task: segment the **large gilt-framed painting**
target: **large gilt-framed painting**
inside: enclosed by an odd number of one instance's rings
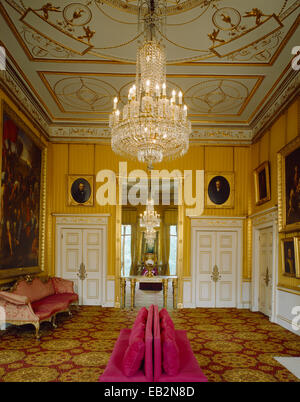
[[[16,113],[12,111],[6,103],[2,101],[1,108],[2,125],[1,129],[0,144],[1,157],[0,161],[1,175],[0,208],[0,279],[9,278],[21,275],[36,273],[43,270],[41,262],[41,250],[43,250],[45,213],[45,161],[46,149],[42,142],[34,135]]]
[[[234,208],[234,172],[205,172],[205,208]]]
[[[283,232],[296,231],[300,229],[300,136],[298,136],[282,149],[278,154],[278,211],[279,231]]]
[[[254,175],[255,195],[255,199],[256,205],[260,205],[270,200],[271,199],[270,182],[270,166],[268,161],[265,161],[257,167],[254,171]]]

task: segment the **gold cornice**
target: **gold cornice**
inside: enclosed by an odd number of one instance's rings
[[[22,69],[21,69],[16,61],[9,51],[6,47],[4,43],[0,40],[0,46],[3,46],[9,59],[11,60],[18,71],[18,72],[22,77],[26,83],[38,100],[41,103],[48,114],[48,118],[50,121],[49,116],[53,119],[55,117],[51,114],[50,110],[39,95],[38,93],[27,78]],[[1,4],[0,6],[1,8]]]
[[[289,98],[283,109],[279,108],[274,114],[271,119],[269,119],[266,123],[254,136],[252,140],[252,144],[254,144],[258,142],[265,134],[276,121],[287,111],[290,106],[295,100],[295,98],[299,99],[300,98],[299,89],[298,87],[289,97]]]
[[[45,130],[31,115],[31,114],[22,103],[15,94],[14,94],[5,86],[1,80],[0,81],[0,89],[2,90],[12,103],[14,103],[18,108],[26,117],[34,127],[36,129],[37,129],[44,138],[44,140],[49,141],[49,137],[50,138],[48,134]]]
[[[253,144],[257,142],[264,134],[273,121],[278,119],[282,113],[284,113],[287,109],[293,100],[294,100],[295,93],[288,97],[290,98],[289,99],[287,105],[286,104],[283,110],[281,110],[277,111],[271,122],[270,119],[263,126],[254,136],[252,142],[253,140]],[[286,73],[291,67],[291,61],[289,61],[289,62],[270,90],[267,93],[256,109],[252,114],[250,117],[249,121],[253,118],[256,113],[261,107],[274,90]],[[298,95],[296,94],[296,96],[300,96]]]
[[[289,69],[290,68],[291,68],[291,59],[288,63],[287,65],[282,72],[273,85],[269,90],[257,107],[253,113],[252,111],[251,117],[250,115],[249,121],[254,117],[257,112],[261,107],[270,94],[271,94],[280,81]]]

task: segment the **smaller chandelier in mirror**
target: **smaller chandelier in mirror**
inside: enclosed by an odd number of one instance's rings
[[[140,225],[141,227],[145,227],[145,239],[149,247],[153,247],[156,236],[156,232],[155,228],[159,227],[160,225],[160,216],[154,209],[154,203],[153,199],[149,199],[146,204],[146,208],[143,214],[140,215]]]

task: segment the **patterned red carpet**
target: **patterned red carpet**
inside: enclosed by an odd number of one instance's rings
[[[23,381],[55,381],[64,382],[97,381],[106,366],[119,332],[120,328],[131,327],[138,311],[122,310],[84,306],[71,317],[64,313],[57,316],[58,327],[54,330],[48,322],[41,325],[41,341],[35,341],[33,326],[11,327],[6,331],[0,332],[0,382]],[[185,309],[170,312],[176,329],[187,329],[192,348],[199,363],[210,382],[291,382],[300,381],[291,373],[276,361],[272,356],[300,356],[300,337],[269,321],[264,315],[247,310],[227,309]]]

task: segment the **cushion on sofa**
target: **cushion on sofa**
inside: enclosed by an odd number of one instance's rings
[[[174,376],[178,374],[180,367],[180,356],[179,349],[176,342],[176,337],[174,324],[167,310],[164,308],[159,312],[160,322],[161,337],[162,347],[162,366],[166,374]]]
[[[161,376],[162,372],[162,352],[161,337],[160,328],[159,313],[158,306],[154,304],[153,330],[153,353],[154,359],[153,364],[154,382],[158,381]]]
[[[145,350],[145,342],[140,338],[136,338],[134,342],[130,345],[127,348],[124,355],[122,363],[122,369],[125,375],[129,377],[133,376],[137,373],[141,366],[144,358]]]
[[[160,320],[160,324],[161,332],[164,328],[169,327],[173,330],[173,331],[175,335],[175,329],[174,324],[170,317],[165,316]]]
[[[148,310],[144,307],[139,310],[133,326],[131,332],[129,339],[129,343],[124,355],[122,362],[122,369],[125,375],[129,377],[135,375],[141,367],[144,359],[145,351],[145,334],[146,322],[148,315]]]
[[[63,279],[64,278],[53,277],[52,280],[53,286],[56,294],[65,293],[74,293],[74,286],[72,281]]]
[[[129,377],[125,376],[122,366],[123,358],[126,350],[128,346],[129,337],[132,329],[126,328],[121,330],[119,336],[116,342],[108,363],[103,373],[98,380],[101,382],[144,382],[148,381],[142,369],[138,370],[138,372],[133,376]]]
[[[148,314],[147,318],[145,334],[145,350],[144,367],[145,377],[146,377],[148,381],[153,381],[154,376],[153,375],[153,325],[154,305],[151,305],[148,310]]]
[[[161,373],[160,377],[156,379],[159,382],[207,382],[207,378],[202,371],[197,360],[194,355],[192,350],[190,344],[186,331],[182,330],[175,330],[176,338],[176,343],[178,347],[180,356],[180,368],[178,374],[174,376],[173,375],[169,375],[165,372]]]
[[[177,375],[179,371],[180,367],[180,358],[179,349],[176,342],[175,330],[170,326],[166,326],[164,330],[163,330],[161,334],[162,346],[162,362],[163,368],[166,374],[171,375]]]
[[[159,313],[160,323],[161,327],[162,326],[166,325],[166,322],[170,326],[175,330],[174,324],[168,312],[164,307]]]
[[[144,323],[146,326],[146,323],[148,315],[148,310],[144,307],[142,307],[139,311],[137,315],[134,323],[132,329],[134,329],[134,327],[140,323]]]
[[[146,326],[144,323],[140,322],[133,328],[132,329],[129,339],[129,345],[130,345],[135,342],[138,338],[144,341],[145,339],[145,332]]]
[[[55,291],[51,280],[48,280],[48,281],[44,283],[40,278],[37,277],[32,280],[32,282],[27,282],[23,280],[18,283],[16,288],[12,293],[24,296],[26,296],[29,298],[30,302],[34,302],[35,301],[40,300],[48,296],[55,294]]]

